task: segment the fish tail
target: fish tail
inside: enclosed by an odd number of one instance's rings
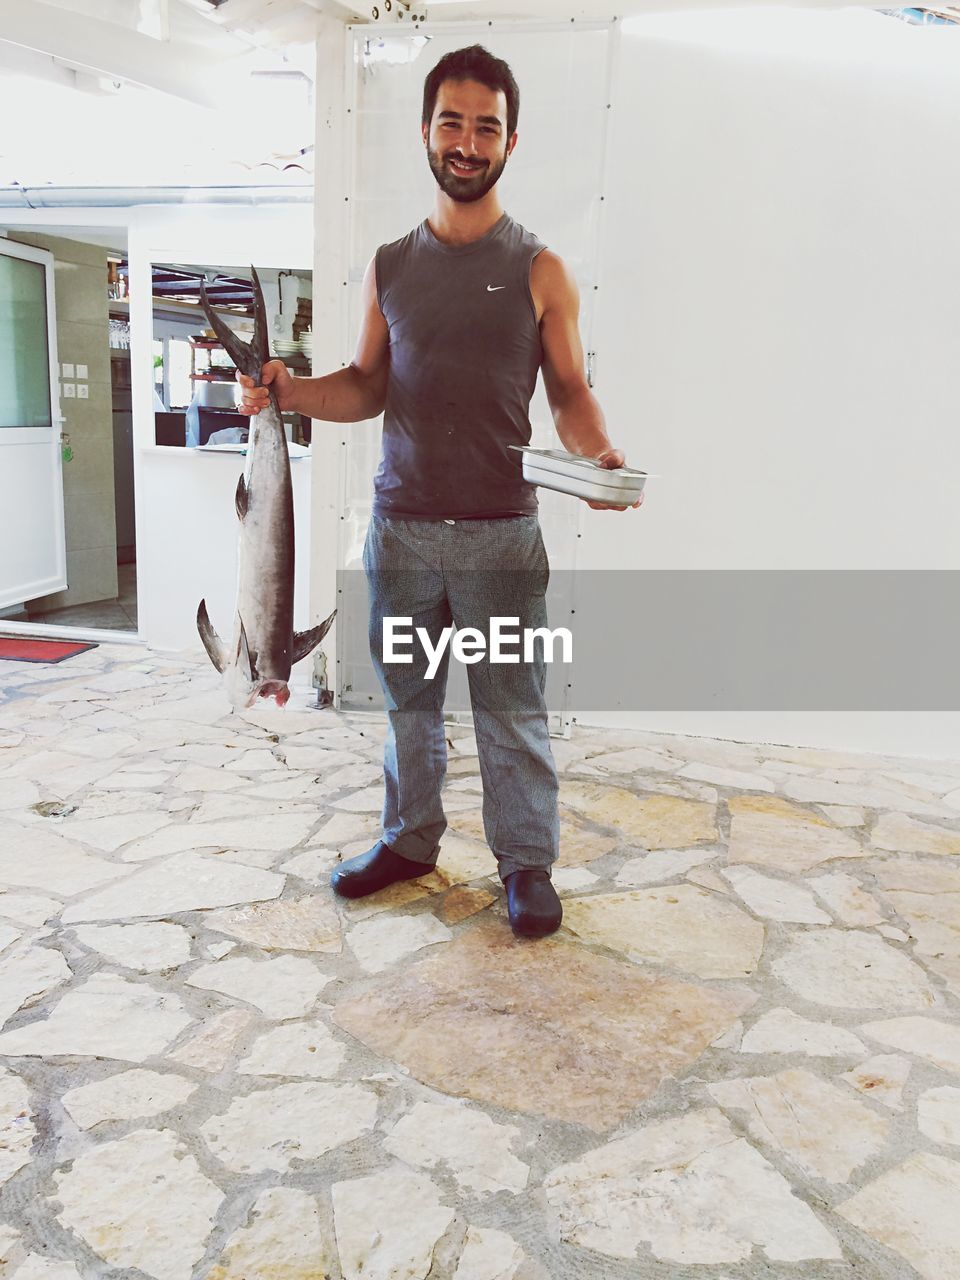
[[[210,326],[239,371],[259,382],[262,366],[270,359],[269,342],[264,299],[258,275],[255,268],[251,266],[254,297],[254,332],[250,344],[242,341],[210,304],[203,280],[200,287],[200,302]]]

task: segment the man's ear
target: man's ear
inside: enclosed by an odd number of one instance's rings
[[[421,127],[422,140],[425,146],[429,146],[429,125],[422,122]]]
[[[508,158],[511,155],[517,143],[518,135],[515,131],[508,141],[506,149],[506,154]]]

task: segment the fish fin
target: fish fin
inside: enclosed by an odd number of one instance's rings
[[[291,661],[294,665],[308,655],[321,641],[331,626],[336,616],[335,609],[324,622],[304,632],[295,632],[293,638],[293,644]]]
[[[199,634],[210,660],[219,672],[223,673],[227,664],[226,650],[210,621],[206,607],[205,600],[202,600],[197,610],[197,625]]]
[[[252,683],[259,678],[255,663],[251,655],[248,644],[244,625],[241,618],[240,623],[240,633],[238,641],[237,659],[241,674]]]
[[[238,520],[243,521],[247,513],[249,500],[249,494],[246,486],[244,474],[240,474],[236,490],[235,501]]]

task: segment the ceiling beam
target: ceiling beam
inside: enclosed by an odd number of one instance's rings
[[[429,0],[403,0],[404,18],[399,18],[400,0],[394,0],[388,13],[382,0],[300,0],[303,5],[350,24],[356,22],[376,28],[412,27],[412,17],[426,15],[428,22],[536,20],[555,22],[575,20],[607,22],[615,13],[621,18],[640,15],[702,9],[710,10],[737,7],[770,7],[779,4],[781,0],[615,0],[607,7],[599,6],[595,0],[457,0],[453,2],[431,4]],[[802,8],[835,9],[849,7],[876,8],[879,0],[795,0]],[[226,0],[222,12],[226,13],[236,0]],[[374,6],[378,11],[378,18],[373,18]]]
[[[178,0],[180,8],[200,16],[205,24],[251,49],[270,55],[278,67],[287,66],[298,68],[311,83],[315,73],[314,47],[320,19],[317,4],[303,0],[221,0],[220,7],[215,7],[206,0]]]
[[[370,21],[371,9],[376,0],[359,0],[355,5],[348,0],[304,0],[305,5],[319,12],[348,24],[356,22]],[[381,3],[380,12],[385,12]]]
[[[118,25],[35,0],[4,0],[0,7],[0,41],[36,51],[82,71],[162,92],[205,107],[221,107],[222,101],[217,92],[219,61],[187,45],[159,40]]]
[[[634,16],[665,14],[688,10],[710,10],[734,8],[778,7],[781,0],[616,0],[608,5],[597,4],[595,0],[451,0],[431,5],[430,0],[416,0],[411,6],[411,13],[426,14],[428,22],[535,20],[555,22],[581,21],[608,22],[615,14],[622,19]],[[852,7],[876,8],[879,0],[795,0],[798,7],[821,9]],[[371,8],[378,0],[366,0],[357,11],[368,21]],[[338,0],[324,0],[326,7],[347,10],[349,5]],[[380,19],[376,25],[384,25],[384,5],[379,3]]]

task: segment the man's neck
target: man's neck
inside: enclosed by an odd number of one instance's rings
[[[428,219],[432,232],[441,243],[457,246],[467,244],[479,239],[490,231],[503,215],[503,210],[494,188],[479,201],[468,203],[454,201],[438,188],[434,208]]]

